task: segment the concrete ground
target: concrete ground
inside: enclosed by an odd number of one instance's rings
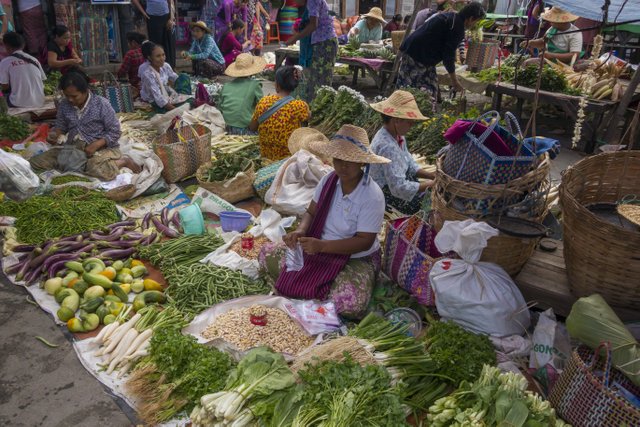
[[[10,283],[2,275],[0,290],[0,426],[52,426],[56,427],[77,426],[93,427],[97,426],[124,427],[138,424],[134,411],[119,399],[113,396],[81,366],[71,346],[71,336],[66,330],[55,325],[50,316],[37,307],[27,302],[25,290]],[[581,159],[583,155],[569,149],[568,141],[571,137],[571,131],[561,119],[550,119],[540,116],[537,134],[557,138],[562,141],[563,151],[553,163],[552,176],[554,181],[559,182],[561,170]],[[368,78],[360,81],[358,89],[371,98],[377,94],[372,80]],[[333,86],[350,85],[350,77],[336,76]],[[474,95],[470,103],[481,106],[489,102],[488,98]],[[275,93],[273,82],[266,81],[262,84],[265,93]],[[51,348],[36,340],[34,336],[40,336],[60,347]]]

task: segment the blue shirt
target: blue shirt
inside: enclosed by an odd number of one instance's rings
[[[111,106],[108,100],[100,96],[89,93],[89,97],[84,106],[80,109],[72,105],[68,100],[64,99],[59,103],[55,127],[67,135],[67,144],[74,144],[75,137],[79,136],[81,140],[88,144],[92,143],[99,139],[104,138],[107,143],[107,148],[116,148],[119,146],[118,142],[121,135],[120,124],[115,112]]]
[[[418,171],[419,167],[407,149],[406,139],[402,138],[402,144],[399,144],[397,140],[383,127],[377,132],[372,141],[371,146],[371,150],[376,154],[390,159],[392,163],[384,164],[371,164],[370,177],[383,189],[387,185],[392,195],[403,200],[410,201],[418,192],[420,183],[406,179],[408,173],[414,175]]]
[[[381,23],[376,23],[373,29],[369,29],[367,25],[366,18],[362,18],[357,22],[355,26],[359,31],[357,36],[357,40],[361,43],[367,43],[371,41],[380,41],[382,37],[383,27]]]
[[[146,9],[147,14],[151,16],[162,16],[166,15],[170,13],[169,6],[167,0],[147,0]]]
[[[189,54],[191,55],[192,59],[211,59],[214,61],[224,65],[225,61],[220,51],[213,38],[211,34],[206,34],[199,40],[194,39],[189,50]]]

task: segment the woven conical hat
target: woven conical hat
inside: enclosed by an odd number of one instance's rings
[[[343,125],[333,137],[330,141],[325,137],[312,142],[310,145],[314,152],[322,153],[328,157],[345,161],[357,163],[378,164],[389,163],[390,159],[374,154],[369,147],[369,141],[367,133],[364,129],[351,125]],[[321,135],[320,131],[316,131]]]
[[[395,90],[389,98],[380,102],[370,105],[374,110],[391,117],[412,120],[427,120],[427,117],[423,116],[419,108],[415,99],[411,93],[403,90]]]
[[[617,206],[617,210],[619,214],[631,222],[637,225],[640,225],[640,205],[628,204],[622,204]]]

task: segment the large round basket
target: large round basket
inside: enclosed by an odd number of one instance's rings
[[[614,205],[628,195],[640,195],[640,151],[628,151],[601,154],[583,160],[567,170],[563,177],[560,193],[563,221],[564,254],[571,291],[577,297],[598,293],[612,306],[640,310],[640,231],[606,221],[588,209],[588,205],[609,204]]]
[[[196,176],[199,186],[217,195],[228,202],[233,203],[252,197],[256,194],[253,185],[256,176],[254,163],[252,161],[247,170],[224,182],[210,182],[206,180],[206,173],[212,165],[207,163],[199,167],[196,173]]]
[[[456,180],[442,170],[442,159],[438,160],[434,187],[432,193],[432,207],[440,214],[433,217],[438,231],[446,220],[456,221],[470,219],[480,219],[486,216],[506,214],[538,223],[541,223],[548,212],[549,205],[547,196],[550,189],[549,173],[550,161],[546,156],[534,170],[506,184],[494,185],[487,185]],[[501,232],[499,235],[489,239],[487,247],[483,251],[481,260],[498,264],[511,276],[517,275],[534,251],[538,238],[514,237]]]

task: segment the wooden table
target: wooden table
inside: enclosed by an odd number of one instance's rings
[[[353,72],[352,85],[354,89],[357,84],[359,71],[363,76],[367,73],[375,80],[376,87],[383,92],[387,84],[393,68],[393,62],[385,61],[381,68],[377,70],[366,64],[358,61],[352,58],[339,57],[337,62],[348,65],[350,70]],[[276,58],[275,65],[275,71],[282,65],[286,58],[293,58],[298,59],[300,54],[299,50],[296,49],[280,48],[275,51]]]
[[[593,120],[586,119],[583,123],[583,134],[587,136],[584,145],[581,150],[591,154],[594,150],[597,143],[598,131],[601,129],[605,115],[610,112],[616,107],[617,103],[609,100],[589,100],[585,109],[585,114],[593,114]],[[516,117],[522,117],[523,106],[525,101],[533,101],[535,97],[535,89],[519,86],[516,88],[513,84],[507,83],[502,83],[498,84],[489,84],[486,89],[487,95],[493,96],[492,106],[494,110],[500,111],[502,103],[502,98],[504,95],[511,96],[517,99]],[[578,105],[580,97],[558,93],[543,91],[539,91],[539,105],[549,104],[558,106],[571,118],[571,122],[568,126],[572,127],[577,119],[577,114],[579,109]]]
[[[557,249],[553,252],[546,252],[536,249],[533,254],[515,279],[517,285],[527,302],[537,302],[536,308],[544,309],[553,308],[556,315],[567,317],[573,304],[577,299],[571,292],[569,279],[566,272],[562,241],[557,241]],[[631,322],[640,320],[640,312],[633,310],[616,307],[611,307],[623,321]]]

